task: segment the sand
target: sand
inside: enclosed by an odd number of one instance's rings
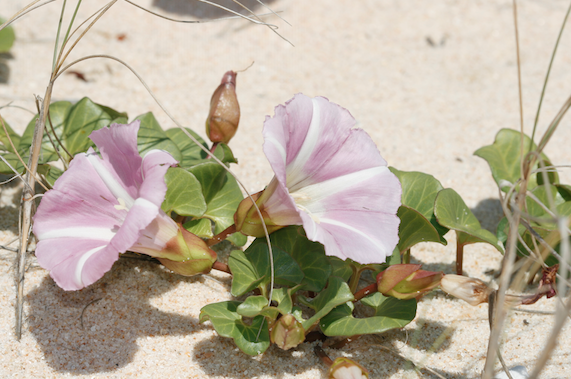
[[[367,0],[358,1],[280,0],[266,2],[292,25],[274,17],[265,17],[290,44],[268,28],[241,20],[194,24],[174,23],[151,15],[124,2],[118,2],[75,48],[68,61],[92,54],[108,54],[123,59],[140,74],[163,105],[183,124],[202,134],[211,96],[225,71],[249,69],[238,74],[238,94],[242,111],[240,130],[230,144],[240,163],[233,168],[251,192],[262,189],[273,175],[261,149],[263,118],[298,92],[311,96],[324,96],[348,109],[361,127],[370,134],[390,166],[429,173],[459,193],[487,229],[494,230],[501,216],[496,186],[485,161],[472,154],[479,147],[490,144],[501,128],[519,128],[517,71],[511,1],[504,0],[491,2]],[[231,299],[229,275],[212,273],[216,281],[204,277],[184,278],[170,273],[158,265],[137,261],[120,261],[98,283],[78,292],[64,292],[32,258],[26,277],[24,335],[19,343],[14,336],[14,253],[0,249],[0,377],[21,378],[81,377],[260,378],[321,378],[325,368],[313,353],[313,343],[285,352],[271,346],[264,355],[252,358],[240,352],[231,341],[217,336],[210,323],[198,324],[199,309],[207,303]],[[416,320],[402,330],[395,330],[377,337],[365,337],[340,350],[327,350],[332,357],[351,356],[371,371],[371,378],[417,377],[410,363],[388,352],[387,348],[448,378],[478,378],[484,364],[488,337],[487,305],[473,307],[437,291],[420,301]],[[0,86],[0,104],[10,103],[34,111],[33,95],[43,96],[49,78],[56,25],[62,1],[38,9],[15,24],[18,39],[10,54],[0,56],[4,74]],[[88,82],[63,74],[54,87],[53,100],[77,101],[85,96],[133,116],[152,111],[165,129],[174,126],[133,74],[116,62],[99,58],[80,63],[73,69],[83,73]],[[525,131],[530,134],[547,66],[567,5],[567,1],[519,1],[520,40]],[[552,326],[552,316],[517,312],[510,315],[503,355],[509,367],[522,365],[531,371]],[[570,94],[571,34],[563,35],[538,125],[541,133]],[[225,15],[209,5],[190,0],[136,0],[139,5],[178,20],[205,20]],[[499,268],[501,255],[485,243],[466,247],[464,274],[495,283],[493,272]],[[447,234],[448,246],[423,244],[413,248],[412,259],[429,269],[454,273],[455,235]],[[8,243],[17,233],[18,186],[8,185],[0,188],[1,243]],[[541,377],[566,378],[571,370],[570,325],[565,326],[559,344]],[[571,164],[569,118],[565,119],[546,152],[556,165]],[[0,112],[15,130],[22,132],[33,115],[19,108],[5,108]],[[0,0],[0,13],[5,17],[25,6],[25,0]],[[104,3],[84,2],[77,18],[83,20]],[[553,311],[557,299],[543,300],[528,308]],[[253,0],[244,2],[260,13],[268,12]],[[562,180],[571,183],[571,174],[563,169]],[[423,369],[422,377],[437,377]],[[443,343],[435,343],[444,332]]]

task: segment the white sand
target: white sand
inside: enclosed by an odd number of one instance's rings
[[[496,188],[485,161],[471,154],[481,146],[492,143],[498,129],[519,127],[517,76],[511,1],[358,1],[280,0],[268,3],[292,24],[267,17],[295,47],[288,44],[267,28],[242,21],[226,21],[199,25],[170,23],[119,1],[75,49],[68,61],[90,54],[110,54],[125,60],[143,77],[158,98],[178,120],[202,134],[210,97],[225,70],[241,70],[254,61],[252,68],[238,75],[238,91],[242,112],[240,130],[230,145],[241,163],[234,169],[251,191],[259,191],[273,175],[261,150],[263,118],[299,91],[311,96],[323,95],[348,109],[378,145],[388,163],[402,170],[421,171],[435,175],[444,185],[458,191],[487,228],[494,228],[500,217]],[[252,358],[241,353],[230,340],[218,337],[209,323],[198,325],[199,309],[207,303],[229,299],[229,276],[212,274],[222,282],[175,276],[152,264],[137,261],[119,262],[103,279],[85,290],[67,293],[56,286],[44,270],[33,261],[26,277],[25,331],[21,342],[14,341],[14,310],[13,252],[0,251],[0,377],[27,378],[50,377],[291,378],[320,378],[324,367],[313,354],[313,343],[285,352],[272,346],[263,356]],[[377,378],[416,377],[410,366],[378,345],[385,346],[450,378],[478,377],[484,363],[489,333],[486,304],[475,308],[437,292],[420,302],[416,320],[404,329],[386,333],[379,339],[367,337],[329,355],[354,357]],[[32,94],[43,95],[49,78],[60,1],[33,12],[15,24],[18,39],[7,62],[10,72],[8,84],[0,84],[0,101],[35,110]],[[133,116],[152,110],[165,128],[174,126],[130,72],[112,60],[95,59],[75,66],[90,81],[86,83],[70,75],[63,75],[54,88],[53,100],[78,100],[85,96]],[[547,65],[568,2],[552,0],[520,1],[520,33],[526,133],[530,132]],[[552,325],[552,317],[517,312],[510,318],[503,355],[509,366],[524,365],[530,372]],[[542,132],[571,92],[571,31],[566,31],[555,63],[540,122]],[[136,3],[173,18],[191,20],[221,15],[208,6],[191,0],[140,0]],[[449,247],[429,243],[413,249],[413,259],[431,270],[454,271],[454,234],[448,234]],[[465,248],[465,274],[491,281],[489,270],[499,268],[500,254],[488,245],[478,244]],[[0,188],[1,243],[7,243],[17,232],[17,192],[8,186]],[[571,328],[568,324],[542,378],[571,377]],[[565,119],[546,152],[555,164],[571,164],[569,118]],[[23,131],[32,114],[13,108],[0,111],[16,131]],[[27,4],[25,0],[0,0],[0,13],[5,17]],[[85,2],[77,19],[82,20],[104,2]],[[556,300],[542,300],[531,309],[553,310]],[[434,345],[441,333],[448,333],[443,345]],[[571,184],[571,176],[567,170],[562,179]],[[424,377],[436,377],[424,371]]]

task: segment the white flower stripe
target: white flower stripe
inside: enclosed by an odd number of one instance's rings
[[[367,240],[371,242],[374,246],[378,247],[381,251],[385,251],[385,247],[377,241],[373,239],[367,234],[351,226],[336,220],[325,218],[321,218],[320,221],[321,224],[328,224],[338,226],[346,229],[352,232],[357,234]]]
[[[127,207],[130,209],[133,205],[135,201],[131,196],[125,189],[114,177],[105,167],[100,161],[99,155],[95,153],[89,153],[91,154],[86,154],[88,162],[90,163],[104,183],[109,189],[114,196],[118,199],[120,198],[124,200]]]
[[[320,110],[319,105],[316,99],[312,99],[313,110],[311,122],[304,141],[298,153],[292,162],[286,167],[287,177],[286,182],[288,183],[288,187],[292,186],[293,187],[304,179],[306,175],[304,174],[303,169],[311,156],[317,144],[322,131]]]
[[[83,254],[79,260],[78,259],[77,265],[75,269],[75,281],[79,288],[85,287],[84,286],[82,279],[83,268],[87,260],[93,255],[107,246],[108,245],[104,245],[90,250]]]
[[[95,227],[67,227],[69,228],[56,229],[44,232],[40,234],[36,234],[36,237],[40,240],[54,239],[61,238],[81,238],[93,240],[110,241],[115,236],[116,232],[107,228]]]

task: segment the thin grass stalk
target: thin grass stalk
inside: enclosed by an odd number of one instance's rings
[[[519,45],[519,38],[517,8],[517,1],[513,0],[513,12],[517,62],[518,84],[519,105],[521,137],[520,142],[520,156],[522,179],[523,179],[520,185],[519,192],[516,196],[517,207],[515,207],[513,218],[510,217],[509,213],[505,213],[510,225],[508,240],[508,248],[503,262],[502,273],[500,279],[500,284],[497,294],[496,302],[497,306],[493,315],[490,319],[492,323],[485,365],[482,377],[484,379],[491,379],[493,374],[495,361],[499,351],[500,338],[503,330],[504,321],[507,314],[507,310],[504,303],[515,259],[519,224],[522,211],[525,205],[525,195],[527,187],[527,180],[529,173],[524,163],[523,154],[524,143],[523,140],[524,131],[521,68]]]
[[[550,357],[552,352],[556,345],[557,339],[567,319],[568,315],[571,310],[571,295],[564,306],[559,302],[557,308],[555,315],[555,324],[545,346],[542,351],[530,376],[530,379],[536,379],[541,372]],[[567,232],[567,226],[569,222],[568,218],[559,218],[558,223],[559,231],[562,237],[561,242],[561,248],[563,261],[560,262],[559,274],[566,278],[569,271],[569,258],[571,255],[569,240],[569,235]],[[566,290],[564,281],[560,281],[558,284],[558,298],[564,296]]]
[[[530,144],[529,151],[533,145],[534,138],[539,118],[546,89],[552,67],[556,54],[560,41],[562,35],[570,13],[571,11],[571,1],[566,13],[562,24],[551,56],[543,86],[535,118],[532,132],[530,142]]]
[[[51,101],[51,97],[53,85],[53,81],[49,82],[38,119],[36,121],[32,142],[30,156],[28,163],[29,170],[26,174],[26,182],[29,184],[23,189],[22,203],[22,207],[21,227],[20,231],[21,239],[17,261],[17,292],[15,330],[17,340],[21,340],[22,330],[23,308],[24,282],[26,265],[27,250],[29,243],[29,238],[31,231],[31,221],[32,213],[35,181],[35,177],[37,169],[47,114],[47,110]]]
[[[67,0],[64,0],[62,7],[57,29],[55,41],[55,45],[54,49],[52,65],[52,71],[53,73],[56,67],[57,55],[59,40],[60,35],[61,31],[61,27],[63,22],[64,15],[66,7]]]

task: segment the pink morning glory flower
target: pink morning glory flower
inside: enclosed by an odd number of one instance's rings
[[[91,147],[88,152],[75,155],[67,171],[56,181],[53,188],[44,195],[34,217],[33,231],[37,238],[36,255],[40,266],[48,270],[58,285],[66,290],[78,290],[95,282],[109,270],[120,254],[128,250],[146,254],[159,258],[164,265],[175,271],[185,271],[179,267],[191,259],[190,250],[199,250],[198,257],[213,262],[216,256],[200,239],[181,228],[160,209],[167,190],[164,177],[168,168],[178,163],[168,152],[157,150],[149,151],[143,159],[137,151],[137,134],[140,122],[136,121],[127,125],[116,124],[93,132],[90,137],[99,149],[97,154]]]
[[[285,104],[276,107],[274,117],[267,117],[264,124],[264,151],[276,175],[264,191],[255,195],[256,204],[260,207],[264,220],[260,220],[248,197],[244,200],[235,216],[236,228],[247,235],[262,236],[261,221],[266,224],[270,232],[288,225],[303,225],[309,239],[323,244],[327,255],[336,256],[342,259],[348,258],[364,264],[385,262],[387,256],[391,255],[398,241],[398,226],[400,221],[396,214],[401,202],[401,186],[396,176],[389,171],[375,144],[364,130],[355,127],[355,120],[347,110],[322,97],[312,98],[299,94]]]

